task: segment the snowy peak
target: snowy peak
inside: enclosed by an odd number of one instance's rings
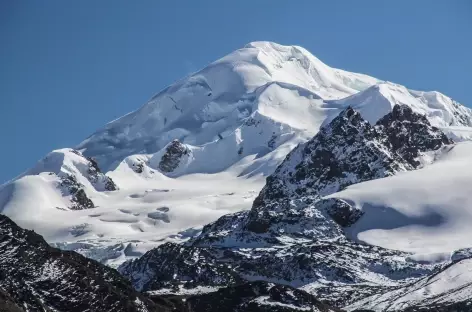
[[[76,150],[72,149],[60,149],[50,153],[36,164],[34,167],[16,179],[26,176],[37,175],[42,175],[52,189],[57,189],[63,197],[65,202],[69,202],[67,208],[75,210],[94,208],[96,206],[90,198],[91,193],[110,191],[116,191],[118,188],[112,179],[102,172],[93,158],[86,157]],[[65,207],[59,207],[61,210]]]
[[[262,42],[251,42],[244,48],[251,48],[260,51],[258,57],[261,63],[266,67],[268,72],[275,81],[283,82],[300,86],[321,95],[325,99],[332,99],[344,97],[358,92],[381,81],[366,75],[351,73],[330,67],[317,58],[305,49],[299,46],[285,46],[272,42]]]
[[[78,151],[73,149],[60,149],[50,153],[36,164],[37,165],[22,175],[37,175],[43,173],[52,173],[60,177],[73,176],[79,183],[87,185],[97,191],[113,191],[118,189],[113,180],[104,174],[100,169],[96,161],[92,158],[86,157]]]
[[[399,156],[392,152],[383,144],[384,138],[382,133],[362,118],[361,114],[350,107],[343,111],[327,125],[322,128],[318,134],[306,143],[295,148],[277,169],[273,175],[267,178],[267,183],[256,201],[255,205],[279,198],[294,196],[311,195],[323,196],[336,192],[350,184],[391,175],[396,172],[411,169]]]
[[[472,125],[472,111],[439,93],[414,91],[393,83],[382,81],[362,74],[352,73],[330,67],[300,46],[285,46],[270,42],[254,42],[210,64],[201,70],[173,84],[157,94],[138,110],[111,122],[81,143],[76,149],[82,151],[86,156],[95,158],[101,168],[106,171],[115,170],[126,157],[138,154],[149,155],[160,153],[172,140],[177,140],[191,148],[200,149],[209,144],[213,144],[227,137],[238,137],[238,131],[249,118],[266,118],[265,133],[279,132],[278,127],[284,127],[286,135],[292,135],[292,139],[300,141],[307,140],[318,132],[321,125],[326,124],[348,106],[360,112],[364,119],[372,124],[392,110],[395,105],[408,105],[416,112],[425,115],[434,126],[446,128],[448,136],[464,138],[472,137],[472,131],[461,129],[448,129],[452,127],[462,127]],[[182,170],[179,175],[190,173],[213,173],[229,167],[241,160],[236,157],[228,158],[223,165],[218,155],[218,168],[198,167],[189,166],[188,171]],[[240,144],[227,143],[223,149],[237,150],[241,148]],[[197,157],[209,158],[205,154]],[[251,144],[261,146],[261,142]]]
[[[310,136],[316,133],[331,108],[322,99],[339,99],[358,92],[379,81],[374,78],[330,68],[301,47],[279,45],[274,43],[259,42],[253,43],[222,58],[196,73],[170,86],[156,95],[140,109],[110,123],[80,144],[77,149],[83,151],[85,155],[95,157],[102,168],[113,169],[126,157],[133,154],[146,154],[158,152],[173,140],[177,139],[185,144],[200,146],[213,142],[238,129],[248,117],[257,112],[268,118],[293,128],[309,132]]]
[[[472,111],[468,108],[461,105],[450,98],[438,92],[427,92],[410,90],[403,86],[389,82],[384,82],[372,86],[358,93],[340,100],[332,101],[338,105],[349,105],[360,112],[366,120],[373,124],[377,122],[382,117],[392,110],[395,105],[404,105],[408,106],[416,113],[426,116],[433,125],[438,127],[461,126],[468,126],[472,125]]]

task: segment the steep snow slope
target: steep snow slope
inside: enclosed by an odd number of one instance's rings
[[[109,123],[81,143],[76,148],[54,151],[32,169],[14,180],[0,187],[0,212],[9,216],[26,228],[34,229],[51,242],[113,265],[140,255],[147,250],[164,242],[186,240],[203,225],[227,213],[250,208],[252,201],[264,184],[264,177],[270,175],[292,149],[314,136],[322,125],[326,124],[349,106],[356,107],[368,121],[373,122],[390,111],[397,104],[406,104],[415,111],[426,114],[430,122],[439,127],[456,141],[472,138],[470,110],[437,92],[420,92],[364,75],[331,68],[302,48],[267,42],[255,42],[222,58],[160,92],[138,110]]]
[[[126,156],[139,153],[156,153],[172,140],[177,139],[191,145],[201,145],[212,142],[230,134],[240,127],[244,120],[256,112],[260,118],[281,122],[292,128],[310,131],[309,135],[313,135],[324,118],[322,99],[339,99],[365,89],[379,81],[374,78],[330,68],[301,47],[285,46],[267,42],[255,42],[222,58],[198,72],[167,88],[156,95],[140,109],[110,123],[80,144],[77,149],[83,150],[85,155],[96,157],[100,165],[105,169],[112,168]],[[271,134],[273,129],[269,126],[265,129]]]
[[[183,143],[191,151],[185,162],[172,176],[178,176],[190,173],[212,173],[219,172],[231,166],[245,156],[254,155],[262,156],[272,151],[285,142],[294,141],[292,146],[313,136],[322,124],[326,124],[349,105],[359,111],[372,124],[386,114],[397,104],[406,104],[416,112],[426,115],[432,124],[441,128],[451,137],[457,140],[471,139],[471,111],[440,93],[414,91],[393,83],[380,81],[374,78],[329,67],[301,47],[280,45],[268,42],[255,42],[222,58],[194,74],[170,86],[156,95],[140,109],[110,123],[77,146],[85,155],[96,158],[101,168],[106,171],[113,170],[128,156],[138,154],[147,155],[143,159],[160,159],[169,143],[176,139]],[[157,169],[156,160],[146,164],[152,169]],[[264,174],[276,168],[270,167]],[[225,153],[225,157],[214,156]],[[215,159],[210,164],[208,158]]]

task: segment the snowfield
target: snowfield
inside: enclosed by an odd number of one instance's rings
[[[65,209],[67,202],[56,189],[56,176],[43,173],[39,175],[25,176],[2,189],[3,214],[15,220],[22,227],[34,230],[44,236],[48,242],[62,249],[73,250],[112,266],[118,265],[128,258],[138,257],[151,248],[168,241],[184,241],[196,234],[210,220],[214,220],[225,214],[250,208],[258,190],[263,186],[263,179],[259,177],[245,179],[243,184],[238,178],[228,173],[209,175],[196,174],[174,179],[164,178],[158,180],[135,181],[134,186],[130,185],[124,190],[101,193],[91,193],[90,197],[97,207],[83,210],[71,210]]]
[[[472,209],[472,169],[471,165],[472,143],[464,142],[448,148],[440,154],[434,163],[420,170],[399,173],[395,176],[361,183],[350,186],[346,190],[327,196],[331,198],[339,198],[353,204],[365,212],[364,216],[349,229],[349,235],[353,238],[371,244],[391,249],[417,253],[418,257],[427,256],[445,258],[457,249],[470,247],[471,243],[467,238],[471,237]]]
[[[366,120],[373,123],[392,110],[394,104],[406,104],[416,112],[426,115],[431,124],[440,128],[455,141],[466,141],[472,138],[472,111],[440,93],[413,91],[400,85],[363,75],[329,67],[303,48],[267,42],[255,42],[218,60],[196,73],[173,84],[154,96],[141,108],[107,124],[74,148],[55,151],[42,160],[32,169],[0,187],[0,211],[25,228],[35,230],[50,243],[61,248],[73,250],[112,266],[117,266],[125,260],[138,257],[148,250],[167,241],[179,242],[185,241],[199,232],[202,226],[228,213],[249,209],[265,182],[265,177],[271,174],[293,148],[314,136],[320,128],[349,106],[359,111]],[[464,142],[439,155],[433,164],[416,171],[402,173],[397,176],[358,184],[330,196],[351,202],[364,211],[366,215],[348,231],[351,237],[369,244],[418,253],[417,259],[441,261],[458,248],[470,247],[472,213],[470,209],[472,144]],[[93,163],[87,157],[95,159],[101,172],[91,174]],[[117,186],[111,191],[109,179]]]

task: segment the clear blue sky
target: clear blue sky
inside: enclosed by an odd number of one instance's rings
[[[251,41],[266,40],[303,46],[329,65],[400,83],[414,89],[440,91],[467,105],[472,105],[472,1],[438,0],[371,1],[285,1],[279,0],[209,1],[145,1],[61,1],[57,0],[35,1],[0,1],[0,183],[20,174],[53,149],[74,146],[107,122],[139,107],[150,97],[174,81]]]

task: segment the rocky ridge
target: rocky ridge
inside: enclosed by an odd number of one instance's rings
[[[303,310],[324,312],[339,311],[322,303],[313,296],[304,291],[292,287],[261,282],[248,283],[222,288],[212,293],[170,298],[154,295],[150,297],[136,292],[129,283],[114,270],[74,252],[61,251],[48,245],[42,237],[32,231],[22,229],[7,217],[0,215],[0,312],[71,311],[100,311],[180,312],[205,312],[221,310],[226,311],[248,311],[261,312],[266,311],[293,312]]]
[[[133,289],[129,283],[114,270],[82,256],[74,252],[69,252],[50,247],[42,237],[32,231],[22,229],[7,217],[0,215],[0,301],[8,307],[7,311],[71,311],[167,311]]]

